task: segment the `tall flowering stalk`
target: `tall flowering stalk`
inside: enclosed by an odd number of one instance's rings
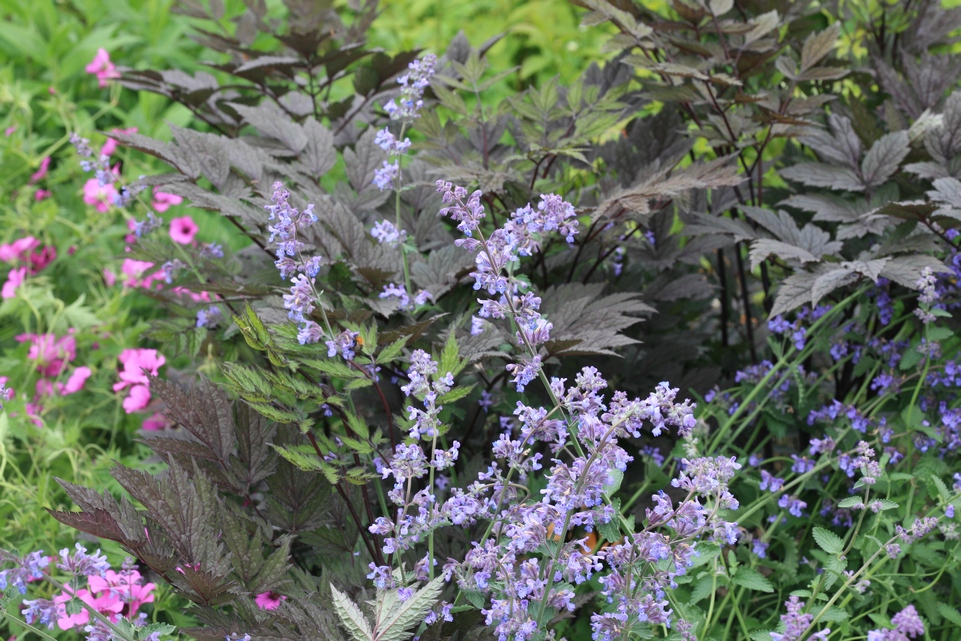
[[[419,112],[423,105],[423,92],[429,85],[437,60],[435,55],[429,54],[408,64],[409,72],[397,79],[401,89],[399,98],[388,101],[383,107],[393,121],[400,121],[400,132],[395,136],[388,126],[378,132],[375,141],[390,156],[375,173],[373,182],[381,190],[393,189],[395,193],[395,219],[393,223],[386,220],[375,223],[372,234],[379,242],[401,248],[404,276],[404,289],[392,283],[381,294],[380,298],[398,298],[401,309],[408,309],[425,304],[429,296],[426,292],[413,293],[410,276],[408,254],[417,249],[407,244],[407,233],[401,226],[401,205],[400,196],[402,181],[401,160],[413,143],[404,135],[409,125],[419,117]]]
[[[552,325],[538,312],[541,300],[513,272],[521,258],[539,251],[544,235],[557,231],[572,243],[578,228],[574,208],[556,195],[544,195],[537,206],[518,208],[504,225],[485,237],[478,224],[485,216],[479,190],[472,193],[441,180],[436,184],[447,206],[440,212],[453,218],[466,236],[455,243],[475,254],[474,288],[492,297],[479,299],[481,318],[511,320],[522,361],[507,366],[520,393],[536,378],[543,379],[553,403],[551,408],[528,406],[521,401],[492,448],[494,462],[466,488],[454,488],[442,503],[433,493],[433,476],[457,460],[459,443],[437,450],[437,438],[447,429],[438,422],[439,400],[454,384],[452,373],[438,371],[438,363],[420,350],[413,353],[404,393],[421,401],[424,408],[408,406],[410,442],[395,447],[390,461],[379,461],[380,474],[395,481],[389,497],[396,506],[395,514],[378,518],[369,530],[384,537],[383,553],[396,557],[402,585],[406,580],[400,555],[426,539],[430,551],[414,567],[414,580],[428,580],[435,564],[431,535],[441,525],[472,526],[479,520],[489,521],[486,531],[462,560],[449,560],[443,567],[443,578],[457,580],[461,593],[484,594],[490,604],[481,611],[502,641],[554,637],[545,627],[557,612],[574,609],[575,587],[599,573],[607,608],[591,617],[595,639],[616,639],[638,624],[670,626],[672,619],[667,593],[694,560],[696,541],[705,539],[728,545],[737,541],[737,525],[720,519],[719,510],[738,508],[726,485],[740,466],[733,459],[697,457],[693,444],[674,485],[688,494],[677,505],[663,492],[656,495],[645,526],[638,532],[611,499],[632,458],[618,443],[619,439],[639,437],[644,430],[657,437],[670,427],[689,437],[695,424],[691,402],[676,400],[677,391],[664,382],[646,399],[630,399],[622,391],[606,395],[607,382],[594,367],[584,368],[570,385],[566,379],[546,378],[539,349],[549,338]],[[582,538],[565,540],[575,527],[609,533],[609,546],[597,552]],[[371,564],[370,577],[380,590],[398,586],[393,567]],[[542,473],[548,484],[534,497],[524,482],[534,473]],[[430,619],[446,615],[451,604],[442,604]],[[419,443],[431,440],[430,457]],[[431,482],[418,490],[417,482],[427,476]]]

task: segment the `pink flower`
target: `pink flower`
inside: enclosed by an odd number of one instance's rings
[[[121,404],[127,413],[132,413],[146,408],[150,401],[149,380],[143,372],[144,368],[156,377],[160,366],[165,365],[165,357],[157,354],[156,350],[150,349],[126,349],[121,352],[117,359],[124,365],[123,371],[119,372],[120,382],[112,386],[115,392],[131,386],[128,395]]]
[[[185,216],[180,218],[176,218],[171,221],[169,234],[173,241],[182,244],[190,244],[198,231],[198,227],[191,217]]]
[[[32,184],[37,182],[45,177],[48,171],[49,165],[52,158],[48,156],[43,159],[40,164],[38,171],[33,174],[30,179],[28,183]]]
[[[76,597],[112,621],[116,622],[125,605],[118,595],[114,594],[109,591],[96,597],[87,589],[76,590]],[[90,614],[85,608],[76,614],[68,614],[63,606],[62,614],[57,623],[61,630],[67,630],[71,628],[88,624],[90,620]],[[54,597],[53,601],[58,604],[65,604],[71,600],[70,588],[66,587],[64,592]]]
[[[44,378],[40,378],[37,382],[35,387],[37,396],[52,396],[55,392],[55,390],[52,382]]]
[[[118,391],[130,385],[139,384],[148,385],[148,378],[140,371],[145,368],[154,376],[158,375],[159,368],[165,364],[165,357],[153,349],[146,349],[137,348],[123,350],[118,358],[125,368],[119,374],[121,381],[113,386],[113,391]]]
[[[21,267],[19,268],[11,269],[8,275],[7,280],[0,291],[0,297],[7,299],[15,297],[15,292],[22,284],[24,282],[27,271],[27,267]]]
[[[120,76],[116,69],[115,65],[110,61],[109,53],[103,48],[99,48],[94,58],[91,62],[85,69],[87,73],[96,75],[99,81],[99,87],[103,88],[107,86],[108,80],[119,78]]]
[[[106,213],[118,194],[113,184],[108,184],[101,186],[96,178],[90,178],[84,185],[84,194],[83,198],[84,202],[95,207],[99,213]]]
[[[155,597],[151,592],[155,589],[155,584],[151,583],[144,585],[140,584],[142,578],[139,572],[135,570],[116,572],[112,570],[107,570],[104,578],[92,574],[88,579],[88,587],[92,592],[110,594],[129,606],[127,611],[123,613],[125,617],[131,620],[135,619],[135,615],[142,604],[153,602]]]
[[[54,334],[48,333],[43,335],[31,334],[24,334],[14,337],[19,342],[25,342],[30,341],[31,345],[28,354],[28,358],[37,362],[37,369],[43,376],[50,377],[59,376],[67,364],[76,358],[76,342],[73,336],[68,335],[58,339]]]
[[[53,246],[45,246],[42,250],[35,252],[29,256],[30,268],[29,270],[31,274],[35,274],[41,271],[53,261],[57,258],[56,248]]]
[[[164,430],[167,426],[167,420],[161,413],[156,413],[145,419],[142,425],[142,429],[148,431]]]
[[[38,189],[35,193],[35,201],[42,201],[51,196],[51,191],[43,189]]]
[[[75,393],[81,390],[92,373],[89,367],[82,366],[75,369],[69,378],[66,384],[57,383],[57,388],[61,395],[67,395]]]
[[[255,600],[257,606],[263,610],[273,610],[279,607],[281,602],[286,599],[286,596],[270,591],[256,595]]]
[[[16,131],[17,127],[14,125],[9,127],[4,131],[4,135],[9,137],[12,134]]]
[[[179,296],[188,296],[195,302],[211,302],[210,294],[206,291],[202,291],[198,293],[189,290],[183,287],[177,287],[171,288],[171,292]]]
[[[142,261],[131,259],[125,259],[121,268],[122,273],[128,277],[124,284],[126,287],[137,287],[141,285],[141,280],[145,272],[154,266],[154,262]]]
[[[155,191],[152,206],[157,212],[162,213],[166,211],[171,206],[179,205],[183,202],[183,198],[177,195],[159,191]],[[188,216],[187,220],[190,220]]]
[[[130,390],[128,395],[121,404],[126,413],[130,414],[144,409],[148,406],[151,399],[151,395],[149,389],[146,385],[134,385]]]
[[[104,280],[108,287],[112,287],[116,282],[117,277],[114,273],[106,268],[104,268],[102,273],[103,273]]]
[[[118,146],[117,140],[108,137],[108,138],[101,150],[101,155],[110,156],[115,152]],[[124,129],[114,128],[108,133],[128,134],[137,133],[139,128],[133,127],[132,128]]]
[[[0,261],[7,262],[17,262],[25,260],[27,254],[40,245],[40,241],[31,235],[17,240],[10,244],[6,244],[0,245]]]

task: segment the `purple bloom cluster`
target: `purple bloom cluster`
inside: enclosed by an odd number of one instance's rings
[[[409,72],[396,80],[401,86],[401,92],[398,100],[391,100],[383,107],[392,120],[411,120],[417,118],[423,105],[422,97],[425,89],[429,86],[430,79],[433,75],[437,59],[435,55],[429,54],[408,64]]]
[[[12,395],[13,390],[9,389],[5,387],[5,378],[4,382],[0,382],[0,410],[4,409],[3,408],[3,402],[8,401]]]
[[[94,171],[99,186],[114,185],[117,181],[119,175],[110,169],[110,157],[106,155],[100,155],[95,160],[83,160],[79,163],[84,172]],[[120,185],[112,196],[112,204],[117,207],[125,207],[131,203],[135,196],[147,188],[142,177],[130,185]],[[89,140],[81,137],[74,132],[70,137],[70,142],[76,149],[79,156],[87,159],[91,159],[95,156],[89,145]],[[152,215],[148,213],[148,219]],[[141,233],[137,233],[138,238]]]
[[[866,641],[907,641],[925,634],[925,626],[914,606],[909,605],[892,618],[891,622],[895,625],[895,629],[881,629],[869,631]]]
[[[507,366],[517,390],[521,392],[540,373],[542,364],[538,348],[549,340],[553,325],[539,314],[541,299],[530,292],[525,292],[526,284],[513,276],[513,270],[509,268],[524,256],[530,256],[541,249],[542,235],[555,231],[566,237],[567,243],[573,243],[578,226],[574,207],[555,194],[543,195],[535,210],[529,204],[514,211],[504,225],[496,229],[485,239],[479,228],[479,224],[486,214],[480,200],[482,193],[478,190],[470,194],[464,188],[439,179],[435,185],[446,205],[439,213],[450,217],[458,223],[457,227],[467,237],[454,241],[457,245],[475,254],[475,271],[470,274],[475,280],[474,290],[484,290],[498,299],[477,299],[481,306],[479,317],[497,319],[511,317],[516,321],[518,344],[527,348],[528,355],[518,362]]]
[[[21,558],[10,556],[4,553],[0,554],[0,561],[17,563],[17,567],[13,569],[0,571],[0,591],[6,590],[9,584],[15,586],[21,594],[26,594],[26,583],[32,580],[40,579],[44,577],[43,569],[49,565],[49,558],[45,556],[42,550],[32,552]]]
[[[104,577],[107,570],[111,567],[105,555],[100,554],[99,548],[94,554],[88,554],[86,548],[77,542],[75,552],[71,555],[69,549],[65,548],[59,551],[61,561],[56,565],[61,570],[79,576],[89,576],[95,574]]]
[[[453,375],[449,372],[438,374],[438,363],[422,350],[416,350],[411,354],[408,375],[409,382],[401,388],[406,396],[423,400],[423,409],[408,405],[409,436],[414,442],[397,444],[389,461],[380,461],[378,470],[384,480],[393,477],[395,483],[387,496],[397,508],[394,518],[378,517],[368,529],[373,533],[384,537],[383,552],[389,554],[410,549],[446,520],[437,506],[437,500],[429,485],[415,492],[415,483],[433,471],[442,471],[452,466],[458,457],[460,443],[454,440],[449,449],[436,448],[436,442],[442,431],[438,413],[444,408],[436,403],[438,398],[449,392],[454,384]],[[380,590],[395,586],[390,567],[370,564],[371,572],[368,576]],[[430,458],[419,443],[423,439],[430,439],[432,444]]]
[[[310,204],[301,212],[289,204],[290,194],[279,181],[273,184],[272,204],[264,207],[269,212],[268,219],[274,223],[266,228],[270,233],[269,242],[276,243],[277,260],[275,264],[283,280],[291,279],[290,293],[283,295],[284,306],[288,311],[288,317],[299,324],[298,340],[302,344],[318,343],[324,335],[323,329],[308,317],[315,308],[316,293],[314,289],[314,281],[323,262],[319,256],[304,257],[303,253],[304,243],[298,239],[298,232],[319,220],[313,211],[314,205]]]
[[[664,593],[694,560],[693,540],[704,538],[731,543],[737,538],[737,526],[717,519],[717,507],[734,508],[737,504],[726,485],[738,465],[730,459],[692,459],[675,484],[689,491],[688,497],[676,506],[664,492],[654,497],[656,508],[648,511],[648,528],[594,554],[583,539],[561,542],[554,555],[537,559],[530,556],[576,525],[593,531],[599,524],[611,522],[617,513],[605,498],[633,458],[618,444],[618,439],[639,436],[645,423],[655,436],[669,426],[687,435],[695,424],[690,402],[677,403],[676,390],[663,383],[646,399],[630,399],[621,391],[605,397],[607,383],[593,367],[583,368],[569,387],[565,379],[551,379],[551,390],[568,419],[553,418],[547,409],[517,403],[514,421],[503,422],[504,431],[494,443],[495,462],[465,491],[456,489],[440,510],[450,522],[467,526],[482,516],[493,520],[490,537],[474,546],[462,563],[451,562],[445,569],[463,589],[479,591],[490,596],[490,607],[482,611],[500,639],[528,638],[541,620],[542,606],[553,612],[572,609],[573,587],[607,568],[601,580],[604,595],[616,610],[593,617],[594,639],[612,639],[639,622],[670,624],[671,614]],[[523,488],[511,479],[523,480],[546,465],[538,443],[553,454],[540,500],[521,500]]]
[[[377,296],[381,299],[396,299],[400,310],[411,310],[424,305],[433,300],[433,295],[427,290],[419,290],[416,294],[411,295],[403,284],[390,283],[384,286],[383,291]]]
[[[793,594],[785,604],[787,612],[780,617],[785,629],[784,633],[770,632],[772,641],[802,641],[802,636],[813,621],[813,615],[801,613],[806,604]],[[830,628],[826,628],[803,639],[806,641],[812,641],[816,639],[823,641],[827,639],[830,633]]]

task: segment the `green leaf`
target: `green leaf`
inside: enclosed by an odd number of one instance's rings
[[[742,566],[738,568],[736,573],[731,579],[732,583],[750,590],[765,592],[770,593],[775,591],[774,587],[769,580],[754,569]]]
[[[402,352],[409,338],[405,336],[384,348],[377,357],[376,360],[377,364],[389,363],[398,357]]]
[[[398,601],[397,605],[388,612],[383,612],[384,616],[377,621],[373,637],[374,641],[405,641],[409,637],[409,629],[421,623],[428,612],[436,603],[439,596],[445,585],[443,577],[438,576],[405,601]]]
[[[961,615],[956,608],[941,602],[938,602],[936,606],[937,611],[946,619],[957,626],[959,628],[961,628]]]
[[[820,548],[829,554],[836,555],[841,553],[844,548],[844,543],[842,539],[832,532],[826,529],[816,526],[813,530],[813,537]]]
[[[438,375],[443,376],[449,372],[456,376],[463,368],[466,364],[466,361],[462,362],[459,357],[459,347],[456,341],[455,333],[451,331],[441,353],[438,365]]]
[[[809,36],[805,41],[802,47],[801,58],[801,70],[803,71],[808,69],[816,64],[828,54],[833,48],[840,34],[840,22],[835,22],[826,29],[822,31],[816,31]]]
[[[852,496],[844,499],[838,502],[838,507],[843,509],[847,509],[859,505],[863,503],[863,498],[859,496]]]
[[[347,596],[330,584],[333,600],[334,609],[344,627],[355,641],[374,641],[374,636],[369,623],[357,605],[352,602]]]
[[[830,607],[821,614],[820,620],[826,622],[837,622],[846,620],[851,617],[846,610],[838,607]]]
[[[340,360],[339,359],[299,359],[299,362],[306,366],[319,371],[329,377],[341,380],[351,380],[364,376],[363,373],[359,372]]]
[[[447,393],[437,399],[436,404],[442,405],[454,402],[465,397],[471,393],[475,386],[474,384],[467,386],[460,386],[453,388]]]
[[[369,429],[363,419],[352,413],[347,412],[346,415],[348,426],[359,438],[364,439],[369,438]]]
[[[265,326],[248,303],[247,303],[244,310],[239,316],[235,316],[234,320],[249,345],[254,349],[263,350],[267,345],[269,341],[269,335]]]

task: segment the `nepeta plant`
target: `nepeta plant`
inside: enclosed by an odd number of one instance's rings
[[[924,632],[947,638],[957,618],[953,526],[958,415],[954,288],[958,98],[917,71],[946,33],[907,28],[911,16],[933,21],[933,6],[868,9],[852,18],[868,35],[880,87],[864,81],[857,58],[832,57],[842,31],[820,4],[772,11],[725,2],[648,7],[591,0],[586,21],[614,24],[613,58],[565,88],[551,81],[494,106],[483,95],[498,78],[462,37],[441,56],[387,58],[362,48],[369,5],[345,22],[335,12],[292,8],[293,23],[268,23],[255,5],[244,20],[272,35],[278,50],[257,50],[249,32],[201,36],[233,58],[220,69],[244,80],[228,88],[209,77],[139,72],[122,80],[166,93],[191,106],[217,133],[175,129],[171,144],[129,135],[121,140],[169,162],[176,172],[155,180],[171,192],[228,217],[251,246],[213,261],[186,252],[164,257],[172,286],[223,296],[221,327],[185,315],[164,327],[200,329],[214,356],[224,343],[220,386],[202,380],[194,390],[148,379],[181,431],[148,438],[169,469],[156,477],[117,467],[115,477],[144,507],[65,484],[83,512],[56,515],[74,526],[118,541],[198,606],[197,638],[349,636],[356,640],[461,637],[482,626],[501,639],[584,638],[817,638],[918,633],[911,606],[924,617]],[[254,606],[265,591],[287,596],[269,613]],[[696,410],[679,386],[711,391]],[[872,27],[896,11],[897,36]],[[861,104],[888,109],[883,123]],[[861,43],[842,36],[853,57]]]

